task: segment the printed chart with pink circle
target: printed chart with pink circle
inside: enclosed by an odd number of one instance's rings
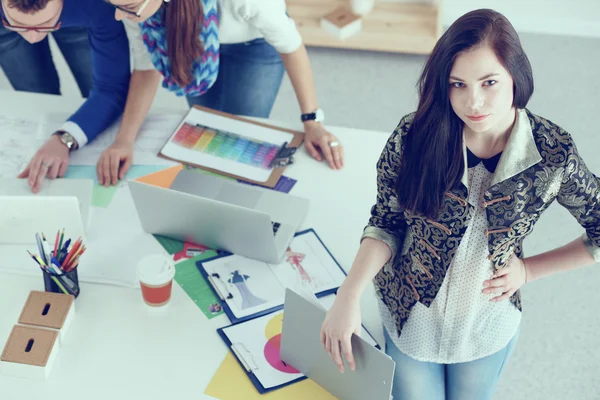
[[[266,315],[224,328],[223,332],[235,350],[235,355],[241,363],[249,369],[248,373],[253,375],[260,383],[265,390],[289,383],[303,377],[301,373],[281,360],[280,356],[283,322],[283,312],[279,311],[272,314]]]
[[[295,374],[300,372],[280,360],[281,337],[283,318],[283,314],[280,314],[273,317],[267,324],[265,331],[267,342],[264,348],[264,354],[265,358],[270,365],[277,370],[284,373]]]

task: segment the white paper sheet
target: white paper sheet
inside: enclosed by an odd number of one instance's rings
[[[85,230],[87,230],[89,219],[92,198],[93,182],[87,179],[73,179],[65,180],[61,179],[51,180],[45,180],[40,187],[40,191],[36,194],[32,193],[27,181],[23,179],[13,178],[0,178],[0,196],[35,196],[39,197],[48,196],[74,196],[78,198],[81,217]]]
[[[146,255],[155,253],[166,254],[165,250],[152,235],[144,232],[127,185],[122,184],[108,208],[92,207],[92,216],[87,236],[89,241],[88,250],[80,260],[80,276],[84,281],[113,284],[132,287],[137,285],[136,269],[138,261]]]
[[[92,207],[86,241],[87,251],[81,257],[78,269],[79,280],[83,282],[103,283],[129,287],[134,287],[138,285],[136,274],[136,269],[138,261],[148,254],[157,253],[166,254],[164,249],[153,236],[144,232],[140,222],[127,185],[123,186],[116,194],[109,207],[105,208]],[[32,275],[40,275],[40,270],[27,254],[22,246],[2,246],[2,256],[0,260],[0,271],[5,272]],[[30,251],[37,253],[35,242],[32,241]],[[44,232],[48,235],[56,232]]]
[[[222,132],[233,134],[257,143],[268,143],[280,148],[285,142],[290,143],[293,138],[292,134],[264,127],[225,117],[193,108],[171,136],[168,142],[160,152],[164,155],[188,163],[210,168],[226,173],[261,182],[266,182],[272,172],[272,168],[263,168],[201,151],[194,148],[186,148],[173,141],[179,130],[185,123],[194,126],[198,124]]]
[[[236,318],[242,318],[284,304],[286,288],[303,287],[316,294],[340,287],[346,276],[312,230],[293,239],[282,263],[277,265],[262,262],[235,255],[220,258],[201,264],[209,276],[215,273],[219,274],[220,279],[213,279],[218,290],[225,296],[230,293],[234,297],[226,301]]]
[[[176,165],[177,163],[161,158],[157,157],[157,155],[164,144],[181,121],[182,115],[170,115],[159,115],[147,117],[138,134],[134,147],[134,158],[133,163],[140,165]],[[70,160],[70,165],[96,165],[99,158],[103,151],[113,143],[121,124],[120,118],[110,127],[93,141],[71,155]],[[41,123],[40,135],[46,137],[60,127],[69,116],[66,114],[55,113],[43,115]]]
[[[282,327],[283,310],[265,316],[256,318],[239,324],[224,328],[224,332],[238,353],[252,370],[265,389],[272,388],[290,382],[303,376],[292,368],[282,363],[280,359],[279,346]],[[319,299],[320,303],[326,311],[331,308],[335,299],[335,295],[329,295]],[[364,329],[360,337],[375,347],[377,343]]]
[[[38,118],[23,118],[0,114],[0,178],[15,178],[27,165],[29,161],[43,142],[39,136],[40,123]]]

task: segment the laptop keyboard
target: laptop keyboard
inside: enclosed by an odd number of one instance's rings
[[[273,234],[275,235],[278,231],[280,227],[280,223],[274,222],[272,222]]]

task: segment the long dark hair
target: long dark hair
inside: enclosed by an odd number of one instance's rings
[[[499,60],[511,75],[514,82],[513,91],[514,95],[513,106],[517,108],[525,108],[533,92],[533,79],[531,66],[513,26],[501,13],[487,9],[481,9],[467,13],[454,22],[438,41],[428,59],[418,82],[419,104],[408,134],[406,135],[402,160],[396,184],[398,202],[407,210],[436,219],[439,213],[444,193],[459,183],[464,171],[463,144],[462,135],[463,123],[453,110],[449,98],[449,75],[455,59],[462,52],[487,43],[494,51]]]
[[[171,75],[175,82],[180,86],[185,86],[191,82],[194,77],[192,68],[194,61],[198,59],[204,52],[203,44],[200,39],[200,35],[204,21],[204,14],[201,0],[172,0],[165,4],[165,18],[167,47],[167,51],[170,62]]]

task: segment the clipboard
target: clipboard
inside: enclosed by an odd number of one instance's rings
[[[215,295],[219,300],[220,305],[232,324],[236,324],[269,314],[282,309],[284,305],[285,297],[285,287],[281,297],[281,302],[274,306],[245,316],[237,317],[226,300],[232,300],[235,295],[228,290],[222,290],[227,287],[226,282],[227,278],[214,273],[210,273],[205,269],[204,264],[217,260],[233,256],[232,253],[224,252],[216,256],[199,261],[195,264],[202,275]],[[346,278],[346,273],[315,231],[311,228],[295,234],[294,238],[307,234],[312,233],[316,238],[340,272],[342,278]],[[339,286],[338,284],[330,289],[320,291],[313,294],[318,298],[337,293]]]
[[[217,329],[217,332],[234,356],[254,386],[261,395],[287,386],[306,379],[306,376],[301,376],[286,383],[269,388],[265,388],[255,373],[258,369],[258,368],[252,358],[245,355],[249,353],[243,345],[233,344],[223,330],[229,327],[227,327]]]
[[[302,144],[304,139],[304,133],[256,121],[243,117],[195,105],[186,114],[175,130],[162,147],[158,154],[159,157],[181,163],[193,167],[251,183],[256,185],[274,188],[283,174],[286,166],[293,162],[293,155]],[[284,142],[273,144],[263,161],[269,160],[270,167],[264,166],[265,172],[258,175],[265,176],[271,170],[266,179],[254,179],[243,175],[244,163],[234,166],[234,159],[239,162],[244,158],[240,155],[236,158],[237,154],[234,150],[222,153],[228,153],[219,160],[215,153],[206,153],[202,136],[209,137],[205,134],[210,131],[210,135],[215,138],[222,137],[232,138],[237,135],[238,143],[247,139],[253,143],[261,143],[261,138],[246,137],[247,132],[258,132],[262,129],[266,132],[284,134],[289,139]],[[180,153],[173,150],[172,144],[178,141],[178,136],[186,129],[193,129],[198,126],[198,132],[189,135],[190,140],[185,143],[188,148]],[[202,119],[201,116],[207,117],[218,124],[198,124],[198,118]],[[230,130],[221,128],[225,126],[230,126],[236,128]],[[209,139],[207,146],[211,143],[215,144],[217,140]],[[187,150],[197,149],[198,151],[196,155]],[[222,169],[215,167],[215,165],[226,166]],[[202,160],[202,162],[195,162],[191,159]],[[246,170],[255,166],[247,165]],[[233,143],[230,148],[238,148]],[[185,157],[180,156],[185,153]]]
[[[264,364],[265,360],[260,361],[254,357],[251,351],[247,348],[245,344],[237,342],[233,343],[226,331],[232,328],[243,326],[247,321],[236,324],[232,324],[228,326],[218,329],[217,332],[227,346],[235,357],[239,364],[259,393],[264,394],[279,389],[306,379],[308,377],[300,372],[297,373],[298,377],[291,379],[287,382],[269,387],[265,387],[259,376],[261,369],[260,363]],[[381,350],[381,348],[367,329],[362,325],[362,333],[363,341],[368,341],[376,349]],[[268,317],[272,314],[275,319],[279,313],[276,311],[272,313],[263,315],[256,318],[264,318]],[[247,328],[243,330],[247,333]],[[284,314],[283,320],[286,319]],[[335,297],[335,293],[331,296]],[[260,356],[264,355],[261,352]]]

